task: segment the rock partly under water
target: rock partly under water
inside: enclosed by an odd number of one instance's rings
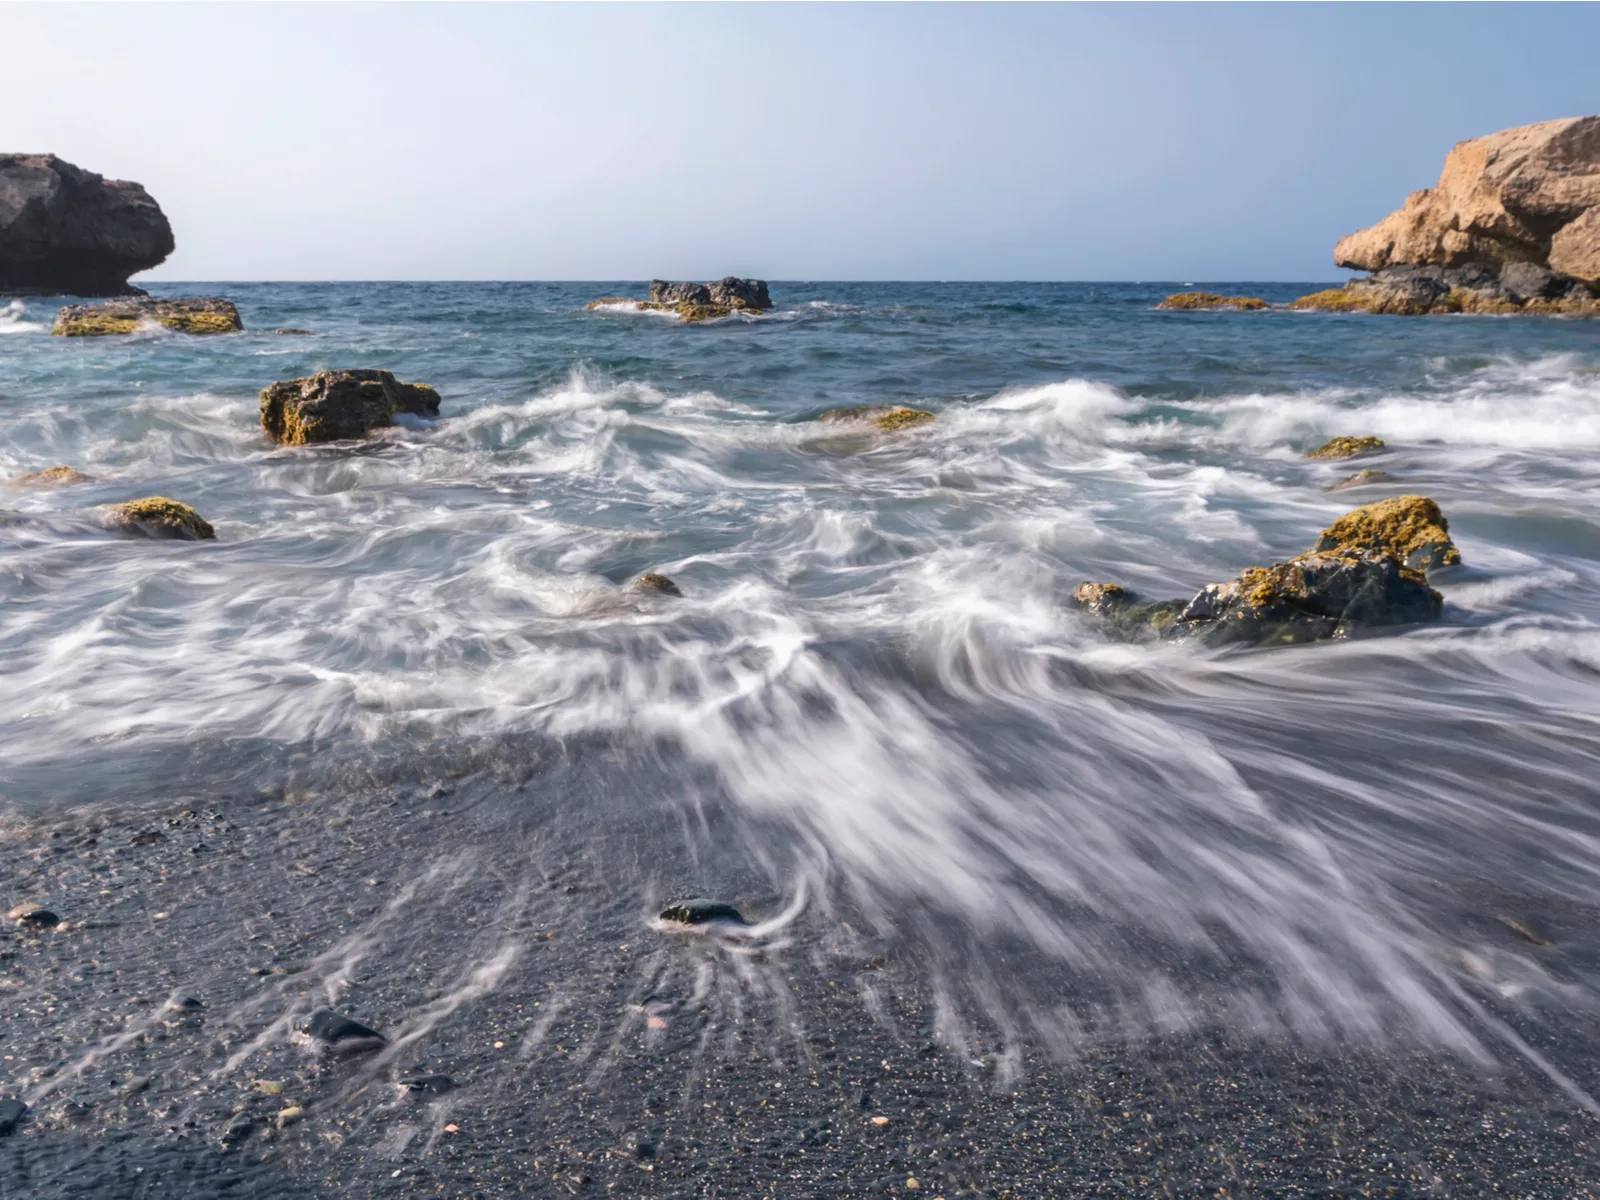
[[[1365,468],[1330,485],[1324,490],[1335,491],[1393,482],[1396,477],[1382,470]]]
[[[127,285],[130,274],[161,264],[175,247],[171,227],[156,201],[137,183],[107,179],[51,155],[0,154],[0,291],[87,296],[143,294]]]
[[[313,1011],[298,1025],[298,1032],[319,1048],[341,1055],[366,1052],[380,1049],[387,1044],[387,1038],[375,1030],[339,1012],[326,1008]]]
[[[633,590],[675,597],[681,597],[682,593],[677,584],[667,576],[653,572],[647,572],[638,577],[633,584]]]
[[[113,300],[98,304],[65,306],[59,312],[52,329],[53,336],[88,337],[132,334],[156,326],[172,331],[195,335],[205,335],[241,332],[244,325],[233,302],[219,297],[160,299],[145,297]]]
[[[659,915],[661,920],[687,925],[700,925],[712,923],[729,923],[741,925],[748,924],[737,907],[729,903],[702,898],[693,898],[668,904]]]
[[[214,528],[191,507],[164,497],[149,497],[106,507],[105,511],[111,523],[124,531],[155,538],[195,540],[210,540],[216,538]]]
[[[1461,556],[1449,534],[1447,521],[1436,503],[1429,498],[1412,495],[1404,495],[1358,508],[1342,516],[1324,531],[1313,549],[1315,553],[1335,552],[1394,557],[1405,565],[1428,573],[1460,564]]]
[[[828,424],[869,426],[880,432],[894,432],[935,422],[936,417],[933,413],[904,406],[873,405],[832,409],[822,413],[815,419],[821,423]]]
[[[1158,310],[1171,311],[1236,310],[1245,311],[1265,310],[1271,307],[1265,300],[1255,297],[1224,295],[1197,291],[1170,295],[1154,307]]]
[[[1378,436],[1342,436],[1333,438],[1305,455],[1308,459],[1331,460],[1341,460],[1379,451],[1385,448],[1385,444]]]
[[[766,281],[729,276],[720,280],[703,283],[672,283],[660,280],[651,280],[649,284],[649,300],[654,303],[668,305],[687,304],[764,311],[773,308]]]
[[[79,471],[69,466],[57,465],[40,471],[27,473],[16,477],[11,480],[13,486],[36,488],[59,487],[92,482],[94,477]]]
[[[260,399],[261,426],[275,440],[287,445],[313,444],[360,438],[375,429],[391,426],[395,415],[402,413],[434,418],[440,414],[440,396],[431,386],[398,381],[389,371],[375,369],[327,370],[310,377],[274,383],[262,391]]]

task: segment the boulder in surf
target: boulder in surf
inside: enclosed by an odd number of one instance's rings
[[[192,540],[213,540],[216,535],[213,527],[190,506],[164,497],[149,497],[108,506],[105,511],[111,524],[122,531],[153,538]]]
[[[868,425],[880,432],[894,432],[931,423],[937,419],[933,413],[904,406],[870,405],[834,409],[823,412],[816,419],[819,423],[843,425]]]
[[[142,329],[158,327],[171,331],[200,336],[238,332],[244,328],[235,304],[221,297],[158,299],[145,297],[113,300],[98,304],[65,306],[59,312],[52,328],[52,335],[66,337],[92,337],[134,334]]]
[[[437,418],[440,407],[439,393],[429,385],[400,382],[387,369],[326,370],[310,377],[274,383],[260,393],[260,418],[263,429],[275,440],[286,445],[314,444],[361,438],[373,430],[392,425],[394,415],[401,413]]]
[[[1449,534],[1448,523],[1435,501],[1425,497],[1406,495],[1363,506],[1343,515],[1321,534],[1313,553],[1353,553],[1376,557],[1388,556],[1399,560],[1403,565],[1429,573],[1447,567],[1459,565],[1462,557]]]

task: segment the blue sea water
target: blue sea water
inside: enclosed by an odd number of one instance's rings
[[[95,479],[51,490],[1,485],[0,566],[0,804],[21,809],[318,786],[314,765],[378,755],[429,762],[499,737],[604,738],[688,762],[730,804],[788,835],[780,869],[884,905],[942,910],[1112,980],[1149,1021],[1229,996],[1175,995],[1158,970],[1167,950],[1234,939],[1277,974],[1272,1014],[1233,996],[1234,1017],[1370,1033],[1399,1020],[1447,1041],[1468,1039],[1447,984],[1465,951],[1506,994],[1557,986],[1534,965],[1464,943],[1448,897],[1478,885],[1547,906],[1600,907],[1600,321],[1153,311],[1165,284],[773,283],[774,311],[688,327],[666,314],[584,310],[594,297],[645,294],[638,283],[159,284],[154,295],[224,294],[238,303],[247,331],[203,340],[159,331],[103,340],[49,337],[56,300],[0,308],[0,481],[62,463]],[[1065,601],[1080,580],[1116,581],[1162,599],[1304,551],[1333,518],[1358,504],[1405,492],[1434,497],[1448,517],[1465,565],[1437,582],[1447,602],[1440,624],[1348,642],[1248,653],[1111,640]],[[439,388],[439,420],[410,419],[359,444],[283,449],[260,432],[256,394],[272,381],[359,365]],[[191,503],[217,530],[214,544],[128,539],[97,522],[95,506],[155,494]],[[826,408],[901,403],[935,412],[935,424],[889,437],[843,435],[812,420]],[[1355,464],[1307,461],[1304,452],[1341,434],[1382,436],[1388,449]],[[685,594],[676,602],[627,590],[641,571],[667,573]],[[1318,284],[1199,284],[1285,302]],[[1329,492],[1360,466],[1388,471],[1392,484]],[[1589,1004],[1600,992],[1588,978],[1562,980],[1566,1002]],[[619,767],[612,791],[660,787]],[[1070,914],[1106,916],[1114,937]]]

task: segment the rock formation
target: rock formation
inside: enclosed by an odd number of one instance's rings
[[[1403,315],[1427,313],[1600,313],[1600,116],[1547,121],[1459,143],[1448,155],[1437,187],[1412,193],[1403,207],[1375,225],[1339,240],[1334,258],[1338,266],[1373,272],[1373,276],[1299,299],[1293,308]]]
[[[731,277],[708,283],[670,283],[659,280],[649,281],[649,300],[620,297],[609,297],[596,300],[585,306],[590,310],[626,306],[642,311],[673,311],[688,324],[729,317],[736,311],[765,311],[772,307],[766,281]]]
[[[124,335],[137,332],[141,326],[158,325],[172,331],[195,335],[206,335],[243,331],[242,321],[235,305],[228,300],[216,297],[170,299],[146,298],[112,300],[100,304],[65,306],[59,312],[52,329],[52,335],[70,337]]]
[[[194,540],[210,540],[215,538],[215,530],[189,506],[163,497],[150,497],[106,507],[106,512],[110,523],[124,531],[154,538]]]
[[[1184,311],[1224,309],[1246,311],[1264,310],[1270,307],[1266,301],[1256,297],[1232,296],[1203,292],[1188,292],[1171,295],[1155,306],[1157,310],[1172,311]]]
[[[894,432],[934,422],[937,417],[932,413],[903,406],[871,405],[827,410],[815,418],[819,423],[846,425],[868,425],[880,432]]]
[[[310,377],[271,384],[260,393],[261,425],[272,438],[287,445],[298,445],[361,438],[374,429],[390,426],[397,412],[436,418],[440,408],[440,395],[431,386],[400,382],[386,369],[328,370]]]
[[[1343,436],[1335,437],[1305,455],[1307,459],[1326,460],[1341,460],[1383,450],[1386,444],[1380,438],[1368,435],[1359,437]]]
[[[143,294],[126,283],[130,275],[163,262],[175,246],[171,227],[157,204],[139,184],[105,179],[51,155],[0,154],[0,291],[96,296]]]

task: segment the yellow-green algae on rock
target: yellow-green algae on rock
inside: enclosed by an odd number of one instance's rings
[[[1429,571],[1460,564],[1461,556],[1450,537],[1447,522],[1437,504],[1427,497],[1405,495],[1358,508],[1342,516],[1323,532],[1313,551],[1386,555],[1397,559],[1409,567]]]
[[[100,304],[66,306],[60,309],[52,329],[53,336],[78,337],[134,334],[147,321],[172,331],[201,336],[243,331],[243,323],[233,302],[217,297],[162,299],[141,297],[111,300]]]
[[[628,298],[610,297],[591,301],[585,306],[586,310],[604,309],[621,305],[631,306],[637,311],[658,311],[675,313],[686,323],[690,324],[729,317],[739,311],[761,311],[752,306],[736,300],[727,304],[706,304],[689,301],[668,302]]]
[[[1324,490],[1333,491],[1380,484],[1394,481],[1395,477],[1387,472],[1370,468],[1366,468],[1336,482]]]
[[[1309,459],[1334,460],[1350,458],[1384,449],[1386,444],[1379,438],[1371,435],[1358,437],[1342,436],[1333,438],[1304,456]]]
[[[11,481],[15,486],[28,487],[47,487],[66,486],[93,481],[93,477],[78,471],[70,466],[58,465],[36,472],[27,473],[16,477]]]
[[[106,510],[114,523],[152,537],[204,540],[215,539],[215,530],[192,507],[164,497],[150,497],[108,506]]]
[[[440,414],[440,395],[429,385],[401,382],[387,370],[364,368],[324,371],[309,377],[274,383],[260,393],[260,418],[263,429],[275,440],[286,445],[303,445],[361,438],[374,429],[390,426],[398,412],[434,418]]]
[[[817,422],[832,424],[869,424],[880,432],[894,432],[935,422],[936,417],[933,413],[904,406],[868,405],[842,408],[825,411],[816,418]]]
[[[1154,307],[1158,310],[1169,311],[1196,311],[1226,309],[1246,311],[1266,310],[1271,306],[1265,301],[1257,297],[1231,296],[1198,291],[1170,295]]]

